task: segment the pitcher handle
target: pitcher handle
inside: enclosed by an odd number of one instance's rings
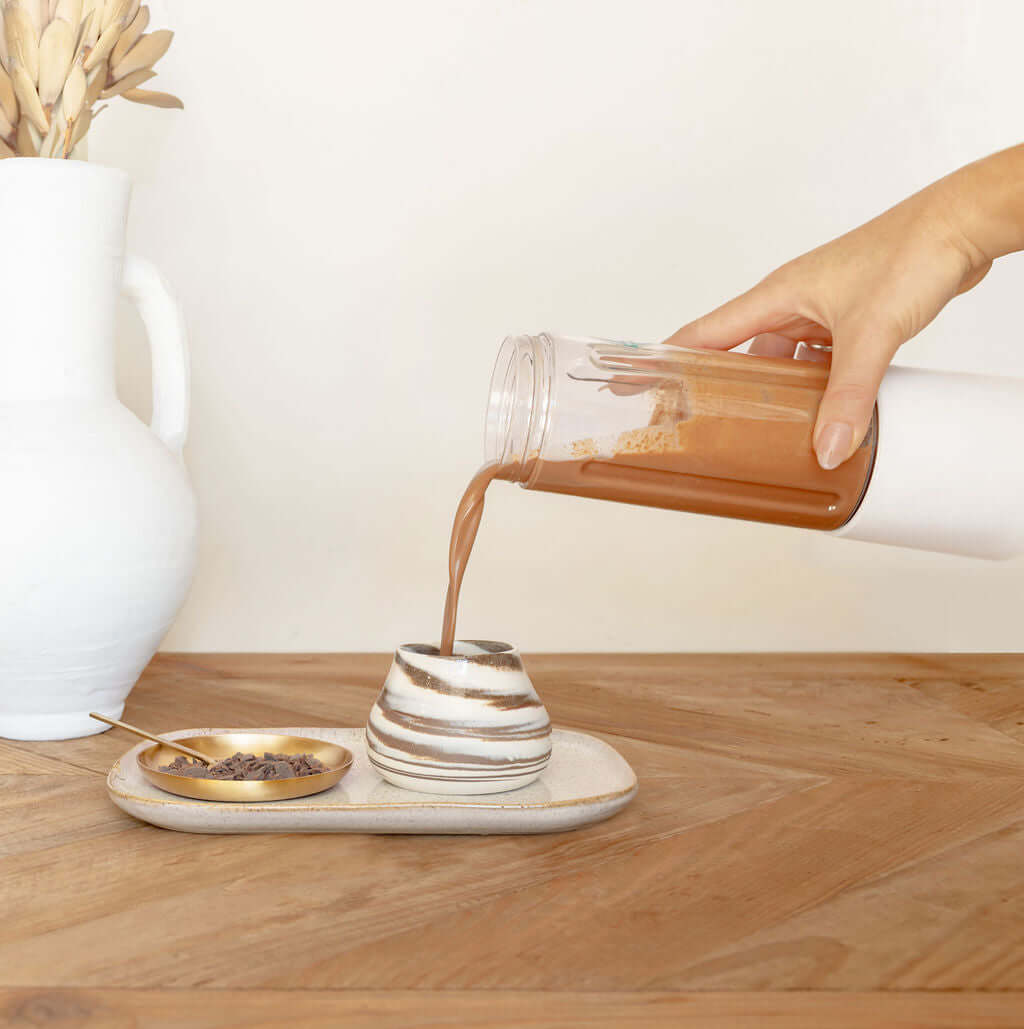
[[[180,455],[187,436],[190,396],[190,374],[187,335],[184,318],[180,307],[159,271],[148,260],[128,254],[124,259],[122,293],[136,305],[147,332],[151,351],[153,404],[150,428],[172,452]]]

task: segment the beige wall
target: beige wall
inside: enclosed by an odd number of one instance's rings
[[[137,182],[131,232],[133,247],[158,261],[179,292],[192,326],[194,405],[188,460],[204,519],[201,565],[190,600],[165,646],[180,649],[381,649],[438,634],[450,518],[460,490],[480,459],[485,385],[502,335],[543,328],[653,340],[757,279],[780,261],[854,225],[948,169],[1024,136],[1019,61],[1024,15],[1014,2],[883,0],[823,5],[813,0],[666,2],[355,2],[284,4],[261,0],[176,0],[163,9],[178,35],[158,80],[187,100],[184,115],[113,104],[95,126],[92,159],[128,168]],[[512,639],[528,649],[1018,649],[1023,563],[992,565],[882,548],[778,529],[538,495],[501,485],[494,489],[464,593],[462,635]],[[907,363],[1024,374],[1019,310],[1024,264],[1011,258],[905,351]],[[148,410],[147,371],[139,327],[126,309],[121,343],[123,395],[138,412]]]

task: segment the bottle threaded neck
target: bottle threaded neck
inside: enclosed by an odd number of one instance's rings
[[[485,462],[498,464],[509,470],[509,478],[525,481],[528,471],[540,456],[547,422],[551,388],[551,339],[544,334],[537,336],[509,336],[503,342],[497,357],[491,379],[485,429]]]

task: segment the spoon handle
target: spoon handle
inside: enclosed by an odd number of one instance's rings
[[[142,729],[95,712],[90,712],[90,717],[115,727],[123,729],[143,738],[159,743],[209,765],[216,763],[217,759],[171,740],[148,732]]]

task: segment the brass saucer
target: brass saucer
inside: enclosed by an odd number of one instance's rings
[[[160,766],[170,764],[179,753],[161,744],[153,744],[140,751],[137,760],[142,774],[154,785],[167,792],[195,799],[220,802],[259,803],[307,796],[321,792],[335,785],[351,767],[353,756],[348,749],[320,739],[255,732],[232,732],[182,738],[175,741],[218,759],[230,757],[237,752],[260,754],[266,752],[292,754],[312,754],[328,767],[328,771],[312,775],[264,781],[243,781],[194,778],[160,771]]]

